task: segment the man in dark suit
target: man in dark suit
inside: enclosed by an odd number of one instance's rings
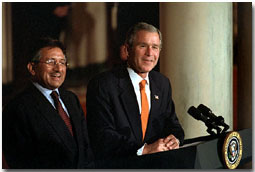
[[[43,39],[35,43],[34,50],[35,54],[32,59],[27,65],[28,71],[30,72],[32,81],[28,87],[8,104],[4,107],[2,120],[3,128],[2,134],[3,148],[3,152],[9,168],[33,168],[40,169],[45,168],[49,169],[76,168],[94,168],[93,156],[88,137],[87,126],[82,108],[76,95],[69,91],[59,88],[65,80],[67,64],[64,47],[59,41],[50,39]],[[56,97],[53,97],[52,92],[54,91]]]
[[[157,64],[162,44],[162,39],[160,31],[153,26],[146,23],[138,23],[128,31],[126,42],[127,54],[127,63],[124,65],[99,75],[90,81],[87,91],[87,114],[88,130],[93,150],[97,159],[120,158],[135,155],[141,155],[170,150],[178,148],[183,144],[184,136],[184,132],[177,118],[172,97],[171,87],[169,79],[158,72],[152,70]],[[141,83],[145,83],[142,87]],[[145,86],[145,93],[143,92]]]

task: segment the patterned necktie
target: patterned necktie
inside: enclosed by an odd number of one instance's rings
[[[145,90],[146,80],[142,80],[139,84],[140,85],[141,99],[141,121],[142,125],[143,139],[144,139],[147,126],[148,119],[149,115],[149,106],[148,101]]]
[[[72,127],[70,119],[64,110],[59,100],[59,97],[57,92],[56,91],[52,91],[51,96],[53,98],[54,102],[54,104],[59,114],[64,121],[70,132],[73,137],[73,135]]]

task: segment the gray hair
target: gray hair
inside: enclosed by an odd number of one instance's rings
[[[125,43],[127,43],[129,47],[132,47],[133,45],[134,40],[137,33],[138,32],[142,30],[144,30],[150,32],[157,32],[159,36],[160,42],[160,50],[162,47],[162,35],[159,29],[158,29],[152,25],[144,22],[140,22],[136,24],[132,27],[131,27],[127,33]]]

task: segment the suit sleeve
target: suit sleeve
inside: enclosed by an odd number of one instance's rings
[[[3,112],[3,129],[2,133],[3,145],[3,155],[4,155],[8,165],[11,168],[35,168],[34,163],[35,165],[32,152],[34,145],[33,146],[32,136],[30,135],[29,128],[28,119],[26,119],[26,114],[25,112],[27,111],[26,107],[21,104],[14,106],[10,105],[5,108]]]
[[[131,132],[128,128],[124,128],[121,130],[119,130],[120,126],[117,126],[116,120],[116,116],[114,110],[114,105],[112,104],[111,97],[109,89],[111,89],[101,80],[94,79],[89,83],[87,91],[87,114],[88,130],[92,146],[96,159],[103,159],[104,157],[111,158],[124,156],[131,155],[136,155],[136,151],[143,145],[138,145],[130,136]],[[120,123],[117,125],[121,125]]]

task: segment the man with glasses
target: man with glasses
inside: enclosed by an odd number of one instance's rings
[[[35,54],[27,65],[28,70],[31,75],[31,84],[4,108],[3,113],[3,154],[10,168],[28,169],[29,168],[37,169],[70,168],[94,168],[93,157],[88,137],[87,126],[82,108],[76,95],[71,92],[60,88],[65,79],[67,66],[67,60],[65,54],[65,50],[62,44],[58,40],[46,39],[41,39],[35,44],[33,52]]]

